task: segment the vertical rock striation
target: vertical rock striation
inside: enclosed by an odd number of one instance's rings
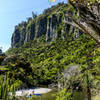
[[[17,47],[18,47],[26,42],[28,42],[32,40],[37,39],[44,35],[46,38],[46,42],[54,41],[54,40],[59,38],[59,37],[63,39],[67,38],[70,35],[74,35],[74,38],[76,38],[80,36],[81,32],[77,29],[76,29],[72,26],[71,26],[68,24],[64,23],[64,19],[68,21],[72,21],[70,20],[72,19],[66,18],[66,12],[70,12],[73,13],[73,11],[68,8],[68,5],[64,4],[59,5],[53,6],[53,7],[46,10],[46,13],[40,15],[35,18],[30,20],[31,21],[26,22],[22,22],[22,23],[16,26],[14,32],[12,36],[12,40],[11,42],[12,48]],[[68,10],[66,9],[67,7],[68,9]]]

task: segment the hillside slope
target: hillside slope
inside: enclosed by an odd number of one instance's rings
[[[62,74],[66,68],[70,65],[78,65],[83,68],[81,69],[84,71],[89,68],[97,68],[94,73],[98,70],[99,62],[99,53],[100,48],[99,47],[95,54],[94,53],[95,49],[94,51],[92,51],[96,45],[95,41],[89,37],[83,34],[77,29],[74,28],[74,27],[64,23],[63,20],[65,18],[70,21],[72,20],[65,17],[64,17],[66,12],[69,13],[73,13],[74,11],[71,7],[65,4],[60,4],[46,10],[43,15],[38,16],[34,19],[32,19],[27,22],[22,23],[17,26],[16,27],[12,37],[12,48],[9,49],[6,53],[6,55],[8,55],[8,62],[7,62],[7,58],[4,62],[11,71],[11,73],[14,72],[15,78],[15,79],[19,79],[25,84],[28,86],[44,85],[48,85],[53,83],[57,85],[59,84],[59,79]],[[46,19],[49,19],[50,21],[46,23]],[[9,59],[13,59],[11,60],[9,60]]]

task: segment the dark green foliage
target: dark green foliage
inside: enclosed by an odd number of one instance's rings
[[[80,100],[81,100],[87,97],[91,96],[92,93],[94,88],[94,86],[97,91],[100,86],[98,86],[100,79],[100,70],[99,72],[100,64],[100,49],[99,47],[95,49],[96,45],[96,41],[87,36],[82,34],[83,35],[77,36],[78,31],[81,35],[81,32],[73,27],[67,24],[63,23],[63,20],[65,16],[66,10],[68,14],[69,13],[73,14],[74,13],[68,9],[74,10],[73,9],[72,7],[66,7],[67,5],[60,4],[58,5],[53,7],[49,9],[45,10],[44,14],[41,15],[34,18],[35,19],[29,18],[29,19],[27,23],[19,24],[16,28],[15,32],[16,31],[14,35],[18,35],[18,39],[14,39],[19,43],[12,45],[16,45],[17,48],[13,48],[9,49],[6,53],[8,57],[10,55],[14,55],[5,64],[10,71],[9,73],[11,79],[13,75],[14,80],[21,80],[25,85],[29,87],[29,86],[48,85],[53,83],[57,85],[60,83],[61,87],[59,88],[64,88],[58,94],[57,99],[62,98],[61,100],[72,100],[77,99],[77,96],[80,96]],[[56,33],[54,41],[50,42],[45,42],[47,37],[45,28],[47,25],[47,30],[50,25],[54,27],[55,27],[54,32],[55,33]],[[77,74],[73,72],[71,72],[71,74],[69,78],[66,76],[65,80],[63,73],[67,68],[68,70],[68,66],[72,66],[74,65],[78,65],[79,73]],[[29,38],[21,40],[19,39],[20,35],[18,34],[24,34],[23,36],[25,35]],[[51,32],[49,28],[48,33],[48,34]],[[74,15],[74,16],[77,20],[77,16]],[[51,19],[52,17],[53,21],[52,23]],[[50,40],[52,40],[52,37],[50,37]],[[71,21],[70,19],[67,20]],[[64,36],[64,38],[61,37]],[[55,13],[58,12],[57,14]],[[58,36],[59,38],[56,37]]]
[[[5,57],[6,56],[0,56],[0,64],[1,64]]]
[[[23,87],[30,87],[34,85],[34,81],[32,77],[34,73],[33,73],[30,63],[23,58],[23,57],[18,55],[14,55],[14,56],[9,57],[7,61],[4,62],[4,63],[7,69],[8,67],[9,71],[9,78],[12,78],[10,79],[14,78],[16,80],[21,80],[23,83]]]
[[[42,38],[45,39],[42,36],[40,40],[36,41],[33,41],[29,42],[18,48],[14,48],[10,50],[9,49],[7,54],[16,54],[21,56],[25,59],[30,62],[32,70],[32,77],[34,81],[33,85],[34,84],[46,84],[57,83],[58,73],[59,72],[61,73],[68,65],[73,64],[77,64],[82,65],[86,64],[86,61],[87,55],[92,48],[94,47],[95,43],[95,41],[94,41],[83,35],[81,37],[75,40],[74,41],[71,37],[65,40],[59,39],[53,42],[49,43],[45,43],[42,39]],[[29,73],[28,71],[28,66],[24,64],[26,62],[24,61],[23,60],[24,67],[27,66],[26,68],[27,70],[25,73]],[[17,64],[19,65],[13,65],[15,66],[19,66],[20,68],[20,63]],[[22,72],[21,74],[19,74],[21,76]],[[23,75],[22,78],[23,80]],[[87,49],[88,47],[88,51]],[[17,74],[19,73],[15,73]],[[24,69],[25,71],[25,68]]]
[[[0,48],[0,66],[5,57],[5,55],[2,51]]]

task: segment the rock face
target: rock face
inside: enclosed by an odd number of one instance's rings
[[[24,43],[26,36],[26,25],[28,25],[24,22],[22,23],[15,27],[15,28],[12,38],[11,43],[12,47],[17,47],[18,45],[16,44],[22,45]]]
[[[51,41],[54,40],[55,30],[58,23],[57,16],[58,15],[53,14],[55,15],[53,15],[49,18],[48,19],[47,29],[46,38],[47,41]]]
[[[45,34],[46,34],[47,28],[47,17],[42,17],[44,18],[40,18],[38,21],[37,19],[36,26],[36,32],[35,37],[38,38]]]
[[[47,8],[46,13],[44,14],[42,14],[33,19],[29,20],[27,21],[29,22],[23,22],[15,27],[15,30],[12,36],[12,40],[11,42],[12,48],[17,47],[18,47],[26,42],[28,42],[32,40],[40,38],[41,36],[45,36],[45,41],[49,42],[54,40],[58,38],[59,38],[59,37],[64,39],[68,37],[68,36],[73,34],[74,36],[74,38],[76,38],[80,36],[81,32],[68,24],[66,24],[64,23],[64,19],[69,20],[67,21],[71,21],[71,19],[65,17],[65,11],[68,11],[63,9],[68,8],[68,5],[64,4],[59,4],[55,6],[54,6],[51,8],[49,8],[50,12],[49,10],[49,13]]]
[[[35,23],[33,22],[29,25],[31,26],[27,28],[27,34],[26,32],[25,42],[29,42],[29,41],[34,39],[35,35]]]

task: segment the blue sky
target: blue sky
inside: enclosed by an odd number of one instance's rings
[[[65,1],[66,3],[66,0],[56,0],[56,2],[54,3],[49,2],[49,0],[0,0],[0,47],[4,48],[3,49],[3,51],[5,51],[10,47],[11,41],[11,37],[14,30],[15,25],[16,25],[21,22],[26,20],[26,18],[30,17],[32,15],[32,11],[36,12],[38,14],[42,13],[44,9],[45,9],[52,6],[53,5],[57,4],[59,2]]]

